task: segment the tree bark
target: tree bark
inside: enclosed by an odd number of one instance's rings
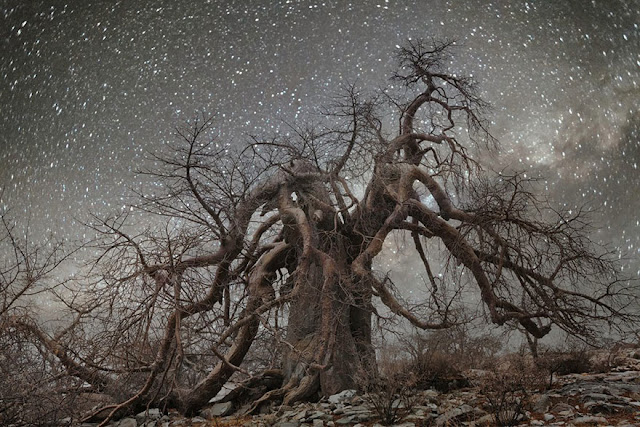
[[[318,380],[315,388],[308,390],[302,398],[308,398],[317,392],[321,397],[334,394],[342,390],[356,388],[357,384],[357,375],[363,363],[370,367],[375,365],[375,356],[371,341],[371,295],[361,291],[354,294],[353,284],[348,281],[334,284],[331,295],[323,295],[325,279],[324,272],[320,265],[312,265],[298,297],[291,303],[288,321],[287,341],[291,346],[285,354],[284,366],[285,383],[292,380],[301,380],[304,376],[317,374]]]

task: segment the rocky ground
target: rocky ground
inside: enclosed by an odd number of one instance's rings
[[[552,389],[544,391],[533,391],[522,393],[497,393],[490,396],[477,386],[446,392],[431,390],[417,391],[394,401],[384,400],[389,396],[361,394],[348,390],[315,403],[304,403],[292,407],[284,406],[275,408],[276,412],[253,416],[243,415],[243,408],[234,408],[231,403],[215,403],[201,412],[199,417],[189,419],[181,417],[176,413],[162,414],[156,408],[112,423],[113,427],[244,426],[263,426],[302,427],[306,425],[315,427],[353,425],[360,427],[382,425],[386,413],[388,421],[395,414],[397,419],[394,425],[409,426],[484,426],[499,425],[495,417],[504,422],[515,420],[511,425],[540,426],[640,426],[640,360],[632,354],[606,373],[587,373],[558,376]],[[486,372],[476,371],[467,373],[471,378],[481,378]],[[380,408],[383,403],[389,403],[385,408]],[[94,427],[91,423],[82,427]]]

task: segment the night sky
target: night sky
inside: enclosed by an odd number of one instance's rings
[[[10,209],[21,221],[28,216],[38,234],[49,230],[61,238],[76,238],[84,232],[73,218],[86,219],[89,211],[104,215],[119,211],[143,182],[134,172],[145,165],[145,157],[174,141],[173,128],[199,111],[214,113],[221,142],[239,143],[249,134],[269,136],[280,130],[282,121],[292,122],[307,116],[337,93],[340,83],[353,82],[371,89],[389,84],[393,50],[407,38],[446,37],[458,40],[452,70],[472,75],[479,81],[484,98],[492,104],[493,133],[502,144],[499,155],[491,154],[492,168],[513,167],[547,178],[542,187],[556,203],[570,208],[585,203],[599,211],[594,218],[601,227],[595,240],[622,250],[625,271],[639,275],[640,239],[640,1],[601,0],[533,1],[394,1],[282,1],[84,1],[1,0],[0,5],[0,187],[4,187],[0,209]]]

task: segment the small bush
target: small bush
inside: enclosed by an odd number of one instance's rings
[[[43,352],[38,342],[34,340],[22,330],[0,325],[0,425],[49,427],[60,425],[61,420],[74,415],[82,389],[81,384],[64,375],[64,368],[53,358],[42,357]]]
[[[553,386],[553,375],[559,375],[578,374],[592,371],[594,367],[591,362],[588,352],[584,349],[574,349],[567,351],[548,350],[544,352],[537,358],[536,363],[537,367],[547,372],[549,379],[547,387],[550,388]]]
[[[416,387],[419,389],[428,389],[432,388],[442,392],[447,392],[456,389],[469,386],[469,381],[452,362],[450,355],[448,355],[438,352],[425,352],[418,356],[410,363],[409,370],[415,374],[416,378]]]
[[[402,421],[411,411],[415,405],[419,403],[420,397],[416,392],[416,386],[418,379],[409,362],[405,360],[388,358],[379,362],[378,367],[379,373],[361,373],[358,378],[359,386],[365,393],[364,398],[377,414],[382,424],[391,425]]]
[[[424,365],[427,370],[457,372],[469,369],[488,369],[495,365],[496,359],[502,348],[502,339],[492,334],[472,330],[471,326],[462,324],[448,329],[425,332],[417,332],[403,342],[405,351],[410,354],[415,363]]]
[[[480,380],[480,390],[487,400],[487,409],[493,415],[498,426],[516,426],[525,415],[525,411],[530,405],[531,391],[542,388],[545,381],[545,374],[533,363],[532,359],[521,355],[514,355],[510,360],[499,368],[494,369],[490,374]]]

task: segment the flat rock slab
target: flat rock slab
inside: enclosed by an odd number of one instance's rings
[[[356,395],[356,390],[348,389],[349,390],[344,390],[341,392],[333,395],[328,398],[328,402],[335,404],[341,403],[351,399]]]
[[[121,420],[120,420],[117,425],[119,427],[137,427],[137,421],[133,418],[125,418]]]
[[[218,417],[223,417],[229,415],[233,413],[234,407],[233,402],[226,402],[224,403],[217,403],[212,406],[201,411],[201,415],[205,418],[210,419]]]
[[[607,425],[609,421],[605,418],[600,416],[580,416],[582,417],[578,417],[573,420],[573,424],[578,425]]]

